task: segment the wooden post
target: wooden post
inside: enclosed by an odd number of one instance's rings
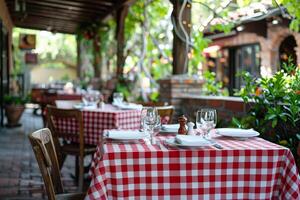
[[[125,21],[128,11],[128,5],[124,5],[119,9],[117,10],[117,14],[116,18],[117,24],[116,30],[117,48],[117,77],[118,79],[122,77],[123,75],[123,68],[125,63],[124,50],[125,43],[124,38],[124,29]]]
[[[101,57],[100,34],[99,36],[98,31],[95,31],[95,34],[93,40],[94,56],[94,64],[93,62],[94,70],[94,77],[99,78],[100,78],[101,74],[101,63],[102,59]]]
[[[77,78],[81,78],[81,62],[82,64],[81,59],[81,40],[79,39],[79,35],[76,36],[77,48]]]
[[[179,38],[175,31],[175,26],[173,29],[174,40],[173,38],[173,49],[172,53],[173,57],[173,74],[183,74],[188,72],[188,67],[186,66],[185,68],[185,61],[187,66],[188,64],[188,52],[186,52],[186,42]],[[173,7],[172,17],[175,22],[177,32],[182,36],[180,37],[186,39],[184,34],[179,24],[179,17],[181,6],[183,5],[183,1],[181,0],[171,0]],[[182,19],[181,19],[183,26],[189,37],[190,37],[191,27],[191,4],[187,3],[182,13]]]

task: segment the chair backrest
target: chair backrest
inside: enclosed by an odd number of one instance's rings
[[[168,124],[172,123],[173,114],[174,110],[174,107],[172,106],[158,106],[157,108],[156,106],[159,116],[160,114],[161,119],[161,123],[164,124]]]
[[[84,152],[84,139],[83,120],[82,113],[80,110],[76,109],[63,109],[48,105],[47,108],[47,117],[48,125],[52,133],[53,137],[54,144],[57,151],[59,163],[63,163],[61,162],[63,157],[62,153],[61,155],[59,138],[62,138],[65,142],[71,141],[77,143],[79,143],[80,147],[80,156],[84,157],[83,156]]]
[[[56,152],[54,146],[53,139],[50,131],[48,128],[44,128],[32,133],[28,136],[30,141],[37,161],[43,178],[47,194],[49,200],[55,200],[55,194],[60,194],[64,193],[63,188],[59,166]]]

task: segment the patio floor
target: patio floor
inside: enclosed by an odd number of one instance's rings
[[[42,199],[46,199],[43,187],[43,181],[36,161],[29,141],[27,137],[27,134],[36,130],[42,128],[42,120],[40,116],[33,115],[32,109],[26,109],[21,119],[22,127],[9,129],[5,128],[0,128],[0,199],[11,200],[23,200]],[[69,156],[66,161],[62,170],[63,181],[65,190],[68,192],[73,192],[77,190],[75,183],[71,177],[71,174],[75,172],[73,168],[75,160],[73,156]]]

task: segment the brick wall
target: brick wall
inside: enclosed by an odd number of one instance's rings
[[[295,49],[297,57],[297,63],[300,64],[300,33],[294,32],[290,30],[287,25],[282,24],[274,25],[271,23],[267,23],[267,37],[260,36],[254,33],[245,32],[241,32],[233,36],[214,40],[210,45],[219,45],[225,48],[226,47],[238,46],[243,45],[257,43],[259,44],[261,49],[260,53],[261,67],[261,76],[269,76],[277,72],[279,68],[279,48],[282,41],[287,37],[293,35],[297,43],[297,47]]]
[[[173,119],[173,122],[176,123],[179,116],[183,114],[191,121],[195,121],[196,112],[202,108],[215,108],[218,113],[218,117],[224,124],[228,124],[231,120],[233,116],[237,117],[241,117],[245,115],[248,108],[244,103],[242,99],[238,97],[200,96],[201,92],[201,87],[203,83],[203,80],[193,79],[188,80],[184,78],[180,79],[169,78],[169,79],[160,80],[160,101],[168,103],[175,106],[175,111]]]
[[[176,102],[175,106],[176,110],[174,118],[175,123],[178,118],[178,116],[183,114],[191,121],[195,122],[196,112],[202,108],[214,108],[217,110],[218,120],[224,125],[228,125],[231,121],[232,117],[240,117],[245,116],[247,111],[248,107],[241,98],[235,97],[225,97],[203,96],[198,96],[188,95],[182,98],[177,98],[172,102]]]

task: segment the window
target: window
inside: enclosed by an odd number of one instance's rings
[[[259,56],[260,48],[258,44],[250,44],[252,45],[247,45],[230,48],[229,49],[229,70],[230,84],[231,94],[233,89],[240,89],[243,85],[244,84],[241,77],[235,75],[242,72],[243,71],[247,71],[255,77],[260,77],[260,58]]]

